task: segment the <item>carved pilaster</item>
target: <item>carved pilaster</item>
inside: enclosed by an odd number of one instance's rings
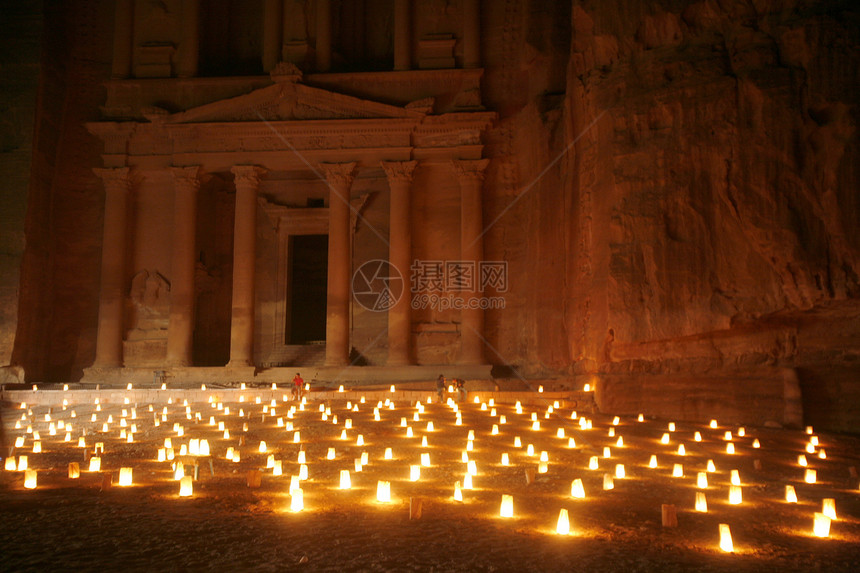
[[[195,310],[196,234],[197,208],[197,193],[200,183],[200,166],[171,167],[174,183],[173,257],[171,279],[171,299],[167,346],[167,364],[178,366],[188,366],[192,364],[192,353]]]
[[[482,190],[485,170],[489,162],[488,158],[479,160],[456,160],[452,162],[460,184],[461,225],[460,230],[461,246],[460,255],[462,260],[478,267],[483,258]],[[466,364],[481,364],[483,360],[483,333],[484,315],[480,308],[467,308],[461,309],[461,347],[460,362]],[[463,296],[476,298],[482,296],[479,280],[475,280],[473,290],[463,292]]]
[[[390,190],[389,263],[402,277],[402,294],[395,304],[388,309],[388,365],[410,364],[412,360],[411,290],[409,284],[409,275],[411,267],[411,202],[412,180],[417,161],[381,162],[388,179]]]
[[[105,190],[105,204],[98,328],[94,367],[119,367],[123,366],[122,346],[123,310],[124,306],[128,205],[128,197],[131,187],[130,168],[97,168],[93,171],[102,179]]]
[[[257,193],[261,176],[267,171],[263,167],[251,165],[239,165],[232,168],[236,193],[236,204],[234,226],[233,290],[231,334],[230,366],[253,366],[254,300],[256,249],[256,225]]]
[[[349,331],[349,322],[351,267],[350,190],[356,171],[356,162],[335,164],[328,163],[320,165],[330,189],[329,200],[329,224],[327,302],[326,343],[326,365],[344,365],[348,363],[350,350]]]

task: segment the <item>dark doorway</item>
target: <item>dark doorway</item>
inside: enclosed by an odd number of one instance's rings
[[[326,327],[327,269],[328,235],[297,235],[292,237],[290,268],[289,270],[290,318],[286,330],[288,338],[286,344],[306,344],[325,341]]]

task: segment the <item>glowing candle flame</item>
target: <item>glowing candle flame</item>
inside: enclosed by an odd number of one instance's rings
[[[377,486],[377,501],[383,503],[387,503],[391,501],[390,488],[390,482],[379,480]]]
[[[133,471],[131,467],[122,467],[120,470],[118,485],[124,487],[131,486],[132,484]]]
[[[733,505],[737,505],[742,503],[742,488],[737,485],[731,485],[729,491],[729,504]]]
[[[291,497],[290,510],[293,512],[298,512],[304,510],[303,495],[303,488],[296,488],[290,492]]]
[[[191,476],[184,476],[180,481],[180,486],[179,497],[190,497],[193,492],[193,484]]]
[[[706,513],[708,511],[707,507],[707,503],[705,495],[703,492],[696,492],[695,503],[695,511],[700,512]]]
[[[733,544],[730,529],[728,524],[719,524],[720,540],[719,545],[721,550],[725,552],[734,552]]]
[[[572,481],[571,486],[571,497],[579,499],[585,499],[585,494],[583,484],[581,478],[577,478]]]
[[[837,520],[835,505],[835,498],[824,498],[822,501],[822,513],[826,516],[832,520]]]
[[[606,473],[603,477],[603,490],[610,490],[614,489],[614,483],[613,478],[611,474]]]
[[[814,517],[813,533],[816,537],[820,537],[824,538],[829,537],[831,521],[832,519],[822,513],[815,512]]]
[[[505,494],[503,494],[501,499],[500,514],[501,517],[509,518],[513,518],[513,496]]]
[[[556,533],[562,535],[570,535],[570,526],[568,513],[567,509],[561,508],[557,522]]]

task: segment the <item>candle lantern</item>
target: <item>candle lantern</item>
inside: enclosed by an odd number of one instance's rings
[[[561,535],[570,535],[570,526],[568,513],[567,509],[562,508],[560,511],[557,523],[556,532]]]
[[[37,471],[32,469],[26,469],[25,472],[25,476],[24,487],[27,489],[35,489],[37,486]]]
[[[180,486],[179,497],[190,497],[193,492],[193,482],[191,476],[184,476],[180,481]]]
[[[696,492],[695,503],[695,511],[700,512],[706,513],[708,511],[707,506],[706,495],[702,492]]]
[[[683,472],[683,465],[678,463],[675,463],[673,467],[673,472],[672,476],[675,477],[683,477],[684,473]]]
[[[613,478],[611,474],[605,473],[603,477],[603,490],[610,490],[614,489],[614,483]]]
[[[340,470],[340,480],[339,489],[351,489],[351,480],[349,470]]]
[[[837,519],[835,507],[835,498],[824,498],[822,501],[822,513],[831,519],[835,521]]]
[[[94,456],[90,458],[89,463],[88,471],[92,472],[96,472],[100,471],[100,467],[101,467],[100,463],[101,461],[100,457]]]
[[[571,487],[571,497],[579,499],[584,499],[585,497],[584,489],[582,481],[579,477],[573,480]]]
[[[123,467],[120,469],[119,480],[118,485],[124,487],[132,485],[133,471],[131,467]]]
[[[296,488],[290,492],[291,498],[290,510],[293,512],[298,512],[304,510],[303,497],[303,488]]]
[[[742,488],[737,485],[731,485],[729,491],[729,504],[737,505],[742,503]]]
[[[785,485],[785,498],[786,502],[793,503],[797,503],[798,501],[795,489],[793,485]]]
[[[420,480],[420,471],[421,465],[410,465],[410,481],[414,482]]]
[[[811,484],[816,483],[817,475],[816,470],[812,469],[806,469],[805,474],[804,481]]]
[[[815,511],[814,518],[813,532],[815,536],[824,538],[829,537],[831,521],[832,519],[822,513],[816,512]]]
[[[720,549],[725,552],[732,552],[734,551],[732,539],[730,529],[728,524],[719,524],[720,542],[719,540]]]
[[[390,488],[390,482],[379,480],[377,487],[377,501],[383,503],[387,503],[391,501]]]
[[[503,494],[502,497],[500,509],[500,517],[513,518],[513,496],[505,494]]]

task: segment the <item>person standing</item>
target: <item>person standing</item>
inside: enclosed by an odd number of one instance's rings
[[[297,400],[301,399],[302,393],[302,389],[304,384],[304,380],[301,377],[300,373],[297,372],[292,382],[293,382],[292,397]]]
[[[465,388],[465,380],[458,378],[454,379],[455,384],[455,388],[458,394],[458,402],[465,402],[467,395]]]
[[[441,373],[436,380],[436,388],[438,399],[441,404],[442,401],[446,383],[445,378]]]

